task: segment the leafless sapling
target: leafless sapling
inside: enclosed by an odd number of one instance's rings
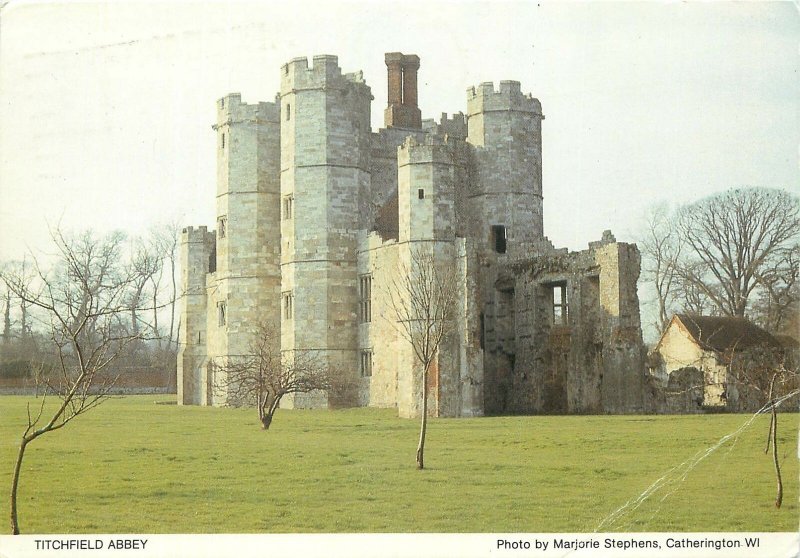
[[[452,259],[444,256],[437,261],[433,246],[412,246],[408,265],[400,265],[388,289],[388,299],[394,316],[390,317],[390,321],[399,333],[411,346],[414,354],[422,367],[421,420],[419,440],[416,455],[417,469],[424,469],[424,455],[428,410],[429,373],[445,338],[454,330],[454,316],[458,293],[458,284],[456,278],[456,269]]]
[[[288,394],[309,393],[316,390],[329,390],[335,383],[331,369],[312,351],[297,350],[287,351],[280,351],[280,333],[278,328],[269,323],[261,322],[253,334],[246,354],[229,356],[214,366],[214,387],[218,394],[233,406],[253,405],[257,408],[259,420],[264,431],[269,429],[276,411],[283,397]]]
[[[31,282],[13,272],[4,272],[1,277],[10,291],[37,311],[49,338],[53,361],[51,374],[40,378],[46,389],[37,410],[32,411],[29,402],[27,410],[27,423],[22,434],[12,477],[10,500],[10,520],[12,534],[20,534],[17,498],[24,455],[28,445],[41,436],[59,430],[78,417],[96,407],[108,398],[117,376],[112,366],[115,359],[126,346],[137,338],[121,325],[127,310],[125,301],[132,281],[115,263],[115,251],[120,237],[115,234],[100,240],[91,233],[69,238],[57,230],[52,234],[56,249],[56,261],[48,272],[34,259],[35,281]],[[58,398],[55,408],[46,405],[49,394]]]

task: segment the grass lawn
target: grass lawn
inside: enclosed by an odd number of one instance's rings
[[[38,439],[27,448],[18,501],[22,533],[68,532],[73,533],[146,532],[156,533],[247,532],[583,532],[595,530],[603,519],[641,493],[663,475],[737,429],[749,418],[743,415],[507,417],[472,419],[438,419],[430,421],[424,471],[416,471],[414,461],[418,430],[418,421],[398,419],[392,410],[278,411],[271,431],[260,431],[254,410],[156,405],[169,396],[141,396],[113,399],[59,431]],[[661,490],[602,529],[613,531],[796,531],[798,518],[797,414],[780,414],[779,444],[785,489],[783,508],[774,508],[775,482],[771,456],[763,453],[769,417],[759,416],[750,428],[718,449],[685,475],[673,470]],[[8,517],[8,491],[19,437],[25,425],[25,397],[0,396],[0,485],[3,517]]]

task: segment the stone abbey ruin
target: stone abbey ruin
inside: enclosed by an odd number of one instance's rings
[[[386,294],[392,277],[412,264],[414,250],[422,246],[456,269],[458,292],[453,331],[440,348],[429,379],[429,411],[436,416],[476,416],[488,414],[641,412],[645,404],[644,354],[636,288],[640,259],[636,245],[617,242],[609,231],[579,253],[553,247],[543,232],[541,104],[512,80],[468,88],[465,113],[443,114],[439,122],[422,118],[417,99],[418,56],[387,53],[388,99],[383,128],[373,132],[370,120],[372,94],[361,73],[342,73],[336,55],[294,59],[280,68],[280,91],[274,102],[243,103],[239,94],[231,94],[217,101],[217,231],[187,226],[182,235],[183,300],[180,337],[184,342],[178,357],[178,399],[181,404],[219,405],[228,403],[214,376],[225,371],[214,364],[245,354],[257,323],[266,322],[276,330],[281,351],[312,350],[354,387],[345,405],[397,408],[401,417],[419,415],[421,369],[408,342],[398,333]],[[328,393],[314,392],[285,398],[283,405],[297,408],[328,406]]]

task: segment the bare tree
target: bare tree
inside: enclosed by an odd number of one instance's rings
[[[800,242],[779,251],[774,259],[762,268],[759,272],[757,278],[763,288],[759,293],[752,310],[753,318],[763,327],[771,332],[792,334],[798,331],[797,319],[800,314],[800,283],[798,279],[800,275]]]
[[[317,390],[329,390],[334,384],[332,371],[313,352],[300,350],[280,351],[280,331],[267,323],[260,323],[249,345],[247,354],[230,356],[222,363],[215,365],[214,387],[218,394],[225,397],[229,405],[234,406],[253,405],[257,408],[259,420],[264,430],[269,429],[274,415],[283,397],[288,394],[307,393]]]
[[[4,336],[8,339],[15,336],[22,340],[26,340],[32,333],[30,311],[30,304],[24,300],[18,298],[8,289],[6,289],[6,304],[4,316]],[[16,278],[22,283],[29,286],[35,279],[32,267],[26,256],[21,260],[14,260],[3,263],[2,267],[6,273],[13,273]],[[12,299],[17,299],[14,305],[17,307],[16,318],[12,318]],[[14,334],[14,330],[18,330],[18,334]]]
[[[176,326],[176,307],[178,295],[176,272],[178,252],[178,246],[180,226],[176,220],[153,228],[150,232],[150,239],[162,262],[160,273],[166,271],[169,284],[167,299],[155,306],[161,307],[166,305],[169,309],[169,321],[168,342],[170,350],[177,350],[178,344],[176,337],[178,328]],[[161,282],[161,275],[157,279],[153,277],[153,284],[154,294]],[[154,323],[157,323],[157,316],[154,312]]]
[[[424,469],[424,450],[427,425],[429,372],[444,340],[454,329],[454,313],[458,292],[455,267],[452,261],[437,261],[433,245],[411,247],[409,265],[401,265],[389,287],[388,298],[396,320],[395,328],[410,345],[422,368],[421,423],[416,459],[417,469]]]
[[[141,239],[136,239],[134,243],[129,272],[132,281],[126,300],[131,316],[131,323],[130,330],[138,336],[140,329],[140,323],[143,319],[139,315],[139,310],[143,305],[143,299],[149,296],[146,290],[160,271],[162,264],[160,254],[150,245]],[[154,315],[157,315],[158,308],[157,297],[157,285],[153,289],[153,303]],[[146,325],[154,329],[154,336],[158,339],[157,322]]]
[[[56,249],[57,261],[50,271],[45,271],[34,257],[35,282],[30,282],[13,271],[4,271],[0,277],[14,295],[39,311],[47,328],[53,355],[53,372],[47,376],[40,375],[40,380],[47,386],[37,412],[32,411],[28,403],[27,424],[22,435],[12,478],[10,509],[11,530],[13,534],[19,534],[17,499],[22,464],[27,446],[39,437],[64,427],[71,421],[102,403],[108,397],[117,377],[112,368],[113,361],[128,344],[137,338],[120,325],[126,310],[125,298],[132,281],[130,276],[118,272],[116,257],[121,236],[116,234],[100,239],[90,233],[68,238],[57,230],[52,234]],[[60,400],[53,412],[45,406],[48,394],[55,394]]]
[[[11,319],[10,315],[11,301],[11,291],[8,289],[6,289],[5,296],[3,297],[4,301],[3,324],[3,340],[4,344],[10,343],[11,333]]]
[[[676,273],[676,264],[682,248],[682,243],[674,225],[674,218],[670,209],[664,202],[652,207],[647,216],[644,235],[640,245],[643,262],[642,271],[642,279],[653,286],[655,290],[657,308],[658,314],[654,324],[660,334],[665,330],[680,299],[679,278]]]
[[[696,283],[686,279],[686,275],[678,273],[676,277],[675,286],[676,286],[679,300],[676,305],[681,312],[693,315],[707,315],[716,316],[720,315],[720,311],[718,307],[713,304],[703,290]],[[695,273],[701,273],[695,267]]]
[[[782,190],[755,188],[731,190],[705,199],[681,209],[678,222],[679,232],[686,245],[678,264],[677,271],[685,283],[698,289],[723,315],[743,317],[747,314],[752,295],[760,288],[769,288],[773,275],[770,270],[780,267],[778,263],[788,252],[795,250],[800,234],[800,205],[797,197]]]

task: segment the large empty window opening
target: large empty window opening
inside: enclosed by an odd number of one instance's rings
[[[565,282],[552,284],[552,307],[553,325],[567,325],[568,321],[567,287]]]
[[[372,276],[368,274],[360,276],[359,280],[360,302],[360,322],[371,322],[371,288]]]
[[[492,241],[494,248],[495,252],[502,254],[506,253],[507,247],[506,227],[503,225],[492,225],[491,229],[491,233]]]

